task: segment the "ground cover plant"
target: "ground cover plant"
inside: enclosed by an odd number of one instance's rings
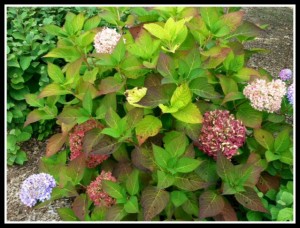
[[[52,129],[55,124],[55,120],[44,120],[23,128],[26,116],[33,108],[42,106],[42,103],[36,102],[35,97],[50,81],[47,71],[47,64],[41,57],[54,48],[57,41],[56,37],[43,31],[42,27],[52,24],[60,26],[64,23],[64,17],[68,11],[77,12],[85,11],[79,7],[74,8],[60,7],[7,7],[7,14],[7,86],[7,143],[7,164],[11,165],[15,163],[21,165],[27,160],[26,153],[20,149],[20,143],[26,141],[32,137],[43,140],[53,133]],[[94,15],[100,11],[94,8],[89,8],[85,9],[87,16]],[[54,116],[49,109],[43,110],[50,116]]]
[[[62,219],[68,221],[183,221],[289,221],[293,220],[293,125],[285,118],[293,114],[293,97],[294,87],[291,70],[285,69],[273,77],[263,68],[254,69],[246,66],[251,55],[264,50],[254,48],[247,51],[243,44],[264,32],[263,28],[243,19],[244,12],[237,8],[207,7],[157,7],[151,8],[133,7],[101,7],[101,12],[93,17],[82,13],[68,13],[62,27],[52,24],[45,26],[44,30],[49,34],[57,37],[57,46],[43,56],[51,82],[37,94],[29,94],[39,106],[27,115],[25,126],[46,119],[55,119],[61,130],[48,140],[46,155],[40,161],[40,174],[31,178],[21,186],[21,201],[28,206],[42,207],[61,197],[74,198],[72,208],[59,208],[58,212]],[[54,114],[50,116],[44,110]]]

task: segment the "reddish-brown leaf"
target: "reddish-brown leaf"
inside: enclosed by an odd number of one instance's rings
[[[103,79],[102,79],[99,86],[98,87],[99,90],[97,96],[99,96],[105,94],[113,93],[119,91],[123,86],[125,84],[118,81],[113,77],[108,77]]]
[[[113,172],[113,176],[114,176],[119,180],[117,181],[121,181],[121,182],[126,180],[132,171],[133,170],[132,165],[130,162],[120,162],[114,167]]]
[[[139,36],[140,32],[144,30],[143,27],[144,23],[140,24],[136,26],[129,28],[129,31],[135,40],[138,36]]]
[[[149,186],[143,190],[141,198],[141,204],[144,210],[144,217],[146,221],[150,221],[152,219],[157,215],[167,206],[169,199],[169,193],[166,191],[157,188],[152,186]]]
[[[215,192],[211,190],[208,190],[201,194],[200,198],[199,199],[199,218],[202,219],[208,217],[212,217],[217,215],[222,212],[223,209],[225,204],[223,197]]]
[[[65,142],[67,138],[67,136],[66,134],[58,133],[49,138],[48,141],[46,148],[46,156],[49,157],[57,153],[61,148]]]
[[[231,205],[225,197],[223,197],[224,202],[224,206],[222,211],[218,215],[214,216],[214,219],[217,221],[238,221],[237,216],[235,211]]]
[[[77,217],[82,221],[86,220],[85,219],[85,215],[88,211],[87,204],[87,196],[84,194],[80,194],[82,195],[77,196],[74,201],[72,205],[72,209]]]
[[[245,13],[244,11],[236,11],[238,12],[234,12],[223,15],[221,19],[223,20],[224,24],[228,26],[229,27],[231,32],[235,31],[240,24],[241,24],[243,17]]]
[[[280,185],[280,177],[276,176],[272,176],[266,172],[263,172],[260,177],[258,182],[257,185],[256,185],[259,190],[265,194],[265,193],[271,189],[273,189],[278,190],[278,189]]]
[[[136,146],[134,150],[132,151],[131,156],[132,162],[135,167],[143,171],[148,172],[153,172],[155,165],[154,158],[152,150],[145,147],[140,147]]]
[[[257,194],[252,188],[246,187],[245,188],[246,192],[239,192],[234,195],[236,199],[240,204],[249,209],[254,211],[258,211],[268,213],[268,212],[264,207],[260,199]]]
[[[38,109],[31,111],[28,115],[26,120],[24,124],[24,128],[25,127],[30,124],[38,121],[42,119],[47,119],[51,118],[51,116],[46,114],[44,111],[40,110],[36,110]]]

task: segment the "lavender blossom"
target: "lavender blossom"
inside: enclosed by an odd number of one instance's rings
[[[287,96],[289,103],[293,105],[294,103],[294,83],[292,83],[288,88],[287,92]]]
[[[52,190],[56,185],[55,180],[51,175],[45,173],[42,173],[38,174],[34,174],[30,176],[22,183],[19,197],[20,197],[22,203],[29,207],[33,207],[37,202],[38,200],[42,202],[46,200],[49,200],[51,196]]]
[[[281,79],[282,80],[284,81],[289,80],[292,78],[292,71],[289,69],[284,69],[280,71],[279,76]]]

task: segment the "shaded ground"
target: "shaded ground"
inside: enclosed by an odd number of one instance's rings
[[[255,47],[269,49],[271,53],[254,55],[252,59],[249,62],[248,66],[255,68],[262,67],[271,73],[276,78],[281,69],[286,68],[293,68],[293,10],[287,7],[283,8],[265,7],[248,7],[242,9],[246,11],[246,19],[260,25],[269,24],[265,34],[257,40],[251,41],[246,44],[247,48]],[[38,164],[40,159],[45,153],[45,142],[39,142],[33,139],[23,144],[23,150],[27,152],[29,161],[23,166],[18,166],[8,167],[7,172],[7,221],[61,221],[56,211],[57,208],[64,207],[70,207],[71,203],[68,199],[63,199],[57,200],[47,207],[35,210],[29,209],[21,203],[18,196],[21,183],[30,175],[38,172]]]

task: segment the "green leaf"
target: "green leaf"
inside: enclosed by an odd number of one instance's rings
[[[288,149],[290,145],[290,141],[289,130],[284,130],[280,132],[277,136],[275,140],[274,145],[275,152],[280,152],[288,150]]]
[[[220,83],[223,91],[225,95],[226,95],[232,92],[238,92],[238,88],[237,84],[233,79],[226,76],[221,76],[220,78],[219,76]]]
[[[61,208],[57,208],[57,211],[60,217],[63,221],[78,221],[78,219],[75,214],[73,210],[69,208],[65,207]]]
[[[246,215],[249,222],[250,221],[262,221],[262,214],[260,212],[252,211],[248,211]]]
[[[206,77],[198,77],[190,82],[189,87],[190,85],[190,90],[195,94],[199,96],[204,98],[211,99],[219,98],[220,96],[220,94],[215,91],[213,86],[212,85],[208,83],[208,81]]]
[[[22,132],[18,135],[17,136],[17,142],[23,142],[29,140],[31,136],[31,133],[26,132]]]
[[[66,172],[69,177],[71,177],[72,181],[72,182],[74,185],[79,184],[79,183],[83,177],[84,173],[84,169],[86,165],[85,158],[85,154],[82,154],[80,155],[71,161],[70,162],[67,168]]]
[[[271,162],[272,161],[277,160],[281,157],[280,156],[273,153],[272,151],[268,150],[265,152],[265,155],[267,162]]]
[[[20,59],[20,65],[22,69],[23,70],[25,71],[30,65],[30,64],[32,60],[33,59],[29,56],[21,56]]]
[[[280,157],[279,160],[284,163],[290,165],[294,164],[293,163],[293,150],[291,149],[292,150],[287,150],[280,153]]]
[[[263,30],[251,22],[247,21],[243,21],[243,22],[237,29],[234,33],[229,36],[232,37],[239,37],[241,39],[245,37],[247,38],[250,37],[256,37],[261,35],[263,31]]]
[[[169,199],[169,193],[166,191],[157,188],[152,186],[148,186],[143,190],[141,198],[141,204],[143,208],[144,216],[144,218],[147,222],[151,220],[162,211],[167,206]]]
[[[26,153],[23,151],[18,151],[14,162],[17,164],[22,165],[23,165],[25,161],[28,161]]]
[[[233,169],[234,166],[233,165],[222,153],[218,153],[217,160],[217,172],[220,178],[221,177],[225,182],[229,183],[231,179],[230,174]]]
[[[251,76],[255,76],[260,77],[260,76],[259,72],[251,68],[243,67],[243,68],[239,70],[235,75],[234,73],[233,79],[237,82],[248,82],[250,80]]]
[[[184,107],[185,107],[190,103],[192,98],[192,94],[191,91],[190,91],[187,83],[184,83],[175,89],[175,90],[171,98],[171,107],[175,107],[179,110]]]
[[[170,197],[171,195],[171,200],[175,207],[178,207],[185,203],[188,199],[185,193],[181,191],[172,191]]]
[[[50,25],[46,25],[41,28],[46,31],[48,34],[56,36],[65,36],[67,35],[65,31],[61,28],[55,25],[51,24]]]
[[[134,169],[128,177],[126,181],[126,187],[127,191],[131,196],[136,195],[139,191],[139,171],[135,169]]]
[[[93,99],[90,91],[89,90],[85,93],[82,103],[83,108],[91,115],[92,115],[93,103]]]
[[[215,23],[219,20],[219,17],[218,8],[214,7],[200,7],[200,13],[206,25],[211,29]]]
[[[262,112],[260,112],[252,108],[250,104],[248,102],[239,106],[237,111],[236,116],[237,119],[242,121],[243,124],[247,127],[254,128],[258,128],[261,126],[262,120]]]
[[[179,157],[180,156],[185,152],[185,148],[186,148],[188,144],[188,140],[184,133],[175,131],[171,131],[166,133],[163,139],[165,150],[171,155],[175,157]]]
[[[223,209],[225,204],[223,197],[215,192],[211,190],[208,190],[201,194],[199,200],[199,218],[202,219],[207,217],[211,217],[215,216],[220,213]]]
[[[107,212],[107,208],[104,206],[100,207],[102,206],[96,206],[93,210],[91,216],[92,221],[104,221],[105,219],[106,214]]]
[[[56,83],[52,83],[43,88],[41,92],[38,97],[39,99],[42,98],[51,96],[56,95],[60,95],[71,94],[71,92],[65,89],[60,85]]]
[[[144,24],[143,27],[150,33],[154,36],[162,40],[169,40],[168,34],[166,33],[165,29],[161,27],[161,26],[154,23],[149,23],[151,24]]]
[[[241,92],[231,92],[227,94],[223,100],[222,103],[223,104],[227,103],[227,102],[236,100],[243,99],[245,98],[244,94]]]
[[[105,120],[109,127],[117,129],[120,121],[121,119],[117,113],[111,108],[109,108],[109,109],[105,116]]]
[[[118,129],[112,128],[104,128],[101,132],[101,133],[112,137],[117,139],[118,138],[121,136],[120,131]]]
[[[122,199],[126,197],[126,194],[123,193],[126,192],[124,188],[119,185],[119,184],[109,180],[103,180],[102,183],[102,187],[105,192],[112,197],[118,199]]]
[[[201,162],[198,160],[186,157],[182,157],[184,158],[180,158],[177,162],[175,168],[176,171],[182,173],[187,173],[191,172],[197,168],[200,164]]]
[[[86,21],[84,24],[84,29],[85,31],[90,30],[94,28],[98,27],[99,23],[100,23],[101,19],[99,15],[95,15],[97,16],[92,17],[87,20]]]
[[[265,148],[269,150],[272,150],[274,146],[274,139],[273,135],[269,132],[265,130],[261,129],[254,129],[254,137],[259,144]]]
[[[158,182],[157,184],[157,188],[162,189],[163,189],[170,187],[172,185],[173,185],[175,179],[174,178],[171,174],[165,173],[162,171],[158,170],[157,173]]]
[[[208,183],[206,182],[196,174],[194,173],[189,173],[187,174],[180,174],[175,177],[175,180],[174,185],[180,189],[188,191],[196,191],[196,190],[204,188],[208,186]]]
[[[136,196],[131,196],[129,200],[124,204],[124,208],[127,213],[138,213],[139,211],[138,200]]]
[[[100,102],[99,106],[96,110],[96,119],[104,119],[107,112],[111,107],[114,110],[116,110],[116,105],[117,107],[116,100],[116,94],[114,93],[111,94],[108,94],[104,96],[102,100]]]
[[[199,110],[195,104],[191,103],[187,105],[187,106],[180,110],[172,114],[175,118],[183,122],[192,124],[201,123],[203,122],[203,118]]]
[[[48,64],[47,71],[49,76],[54,82],[59,84],[63,84],[65,80],[64,77],[64,75],[62,71],[58,66],[53,64],[49,62]]]
[[[72,62],[80,58],[81,57],[81,53],[74,47],[58,47],[60,48],[55,48],[50,51],[47,55],[46,55],[42,57],[47,57],[62,58],[67,62]]]
[[[26,94],[25,97],[26,101],[30,106],[35,107],[40,107],[38,108],[44,107],[44,100],[42,99],[38,99],[36,94]]]
[[[160,147],[155,145],[156,144],[152,144],[153,151],[155,160],[158,165],[162,168],[167,168],[168,166],[168,161],[171,157],[164,149]]]
[[[242,205],[247,208],[254,211],[258,211],[268,213],[268,212],[264,207],[261,201],[256,192],[252,189],[248,187],[245,187],[246,192],[237,192],[235,195],[236,200]]]
[[[278,213],[277,217],[277,221],[293,221],[294,211],[293,213],[293,208],[285,208],[281,209]]]
[[[126,50],[125,45],[123,41],[122,36],[114,50],[113,51],[111,55],[113,59],[114,59],[118,62],[116,63],[120,63],[123,58],[124,58]]]
[[[141,121],[136,124],[136,134],[138,139],[139,145],[143,144],[149,137],[157,135],[162,127],[162,123],[161,122],[158,118],[151,115],[146,115]]]

